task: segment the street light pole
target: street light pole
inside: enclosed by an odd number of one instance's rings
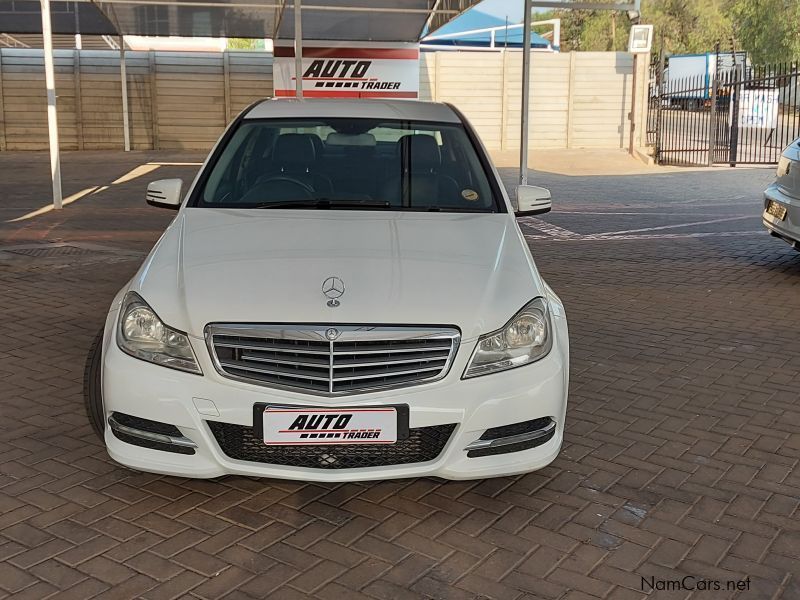
[[[528,154],[529,120],[530,70],[531,49],[530,45],[532,0],[525,0],[524,16],[522,70],[521,111],[520,152],[520,172],[519,181],[520,185],[527,185],[528,181]]]
[[[119,37],[119,52],[122,107],[123,127],[123,135],[124,149],[127,153],[131,150],[130,137],[129,108],[128,103],[128,89],[124,38],[121,34]]]
[[[299,101],[303,99],[303,75],[302,56],[303,50],[302,35],[301,0],[294,0],[294,22],[295,38],[294,43],[295,65],[295,75],[296,97]]]
[[[46,88],[50,160],[53,201],[54,209],[62,209],[62,197],[58,131],[55,84],[54,79],[54,67],[50,5],[49,0],[40,0],[41,8],[42,32],[44,44],[44,59]]]

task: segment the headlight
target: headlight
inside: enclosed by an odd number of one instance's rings
[[[791,167],[791,160],[785,156],[781,156],[779,160],[776,172],[776,177],[783,177],[789,174]]]
[[[128,292],[123,300],[117,332],[117,343],[121,350],[138,359],[168,367],[202,375],[187,335],[165,325],[156,314],[136,292]]]
[[[552,337],[549,312],[544,298],[535,298],[518,313],[500,330],[479,337],[477,346],[464,373],[464,379],[510,369],[537,361],[548,354],[552,346]]]

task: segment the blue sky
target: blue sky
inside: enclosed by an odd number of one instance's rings
[[[524,12],[524,4],[523,0],[485,0],[473,9],[504,19],[508,15],[509,22],[514,23],[522,21]]]

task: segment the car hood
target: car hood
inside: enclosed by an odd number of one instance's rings
[[[189,208],[181,211],[148,257],[132,285],[168,325],[199,337],[210,322],[456,325],[466,340],[499,328],[527,302],[545,291],[515,221],[506,214],[484,214],[313,210],[250,210]],[[340,278],[346,287],[339,306],[329,307],[321,284],[331,276]]]

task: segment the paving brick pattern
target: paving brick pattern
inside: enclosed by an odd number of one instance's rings
[[[0,253],[0,598],[166,598],[474,599],[800,598],[800,468],[800,377],[800,254],[757,231],[756,218],[727,228],[742,235],[612,240],[550,237],[525,224],[540,269],[565,302],[570,320],[572,351],[571,393],[565,447],[553,465],[529,475],[470,482],[425,479],[351,484],[325,484],[229,477],[206,481],[138,473],[113,464],[88,427],[81,403],[83,359],[112,296],[136,269],[142,255],[95,252],[45,257]],[[725,214],[759,208],[758,193],[769,174],[738,171],[715,177],[729,187],[707,197],[702,174],[668,176],[660,205],[652,202],[635,178],[549,179],[560,207],[545,221],[573,231],[609,231],[704,220],[685,212]],[[3,244],[53,240],[102,243],[142,251],[153,242],[169,216],[140,206],[141,181],[134,181],[115,192],[15,226]],[[686,576],[723,583],[750,578],[748,591],[654,591],[643,589],[642,577],[671,581]],[[723,201],[737,191],[739,204]]]

